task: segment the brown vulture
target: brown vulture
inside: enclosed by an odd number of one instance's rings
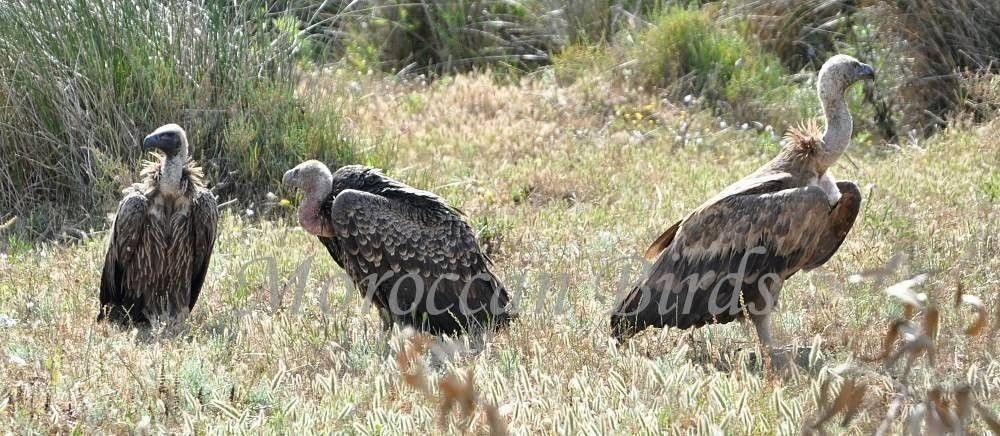
[[[163,155],[147,163],[141,173],[144,180],[125,189],[114,222],[101,279],[99,321],[107,319],[118,324],[147,324],[172,318],[183,318],[194,306],[204,283],[214,245],[218,218],[217,203],[213,194],[203,186],[203,172],[189,156],[189,147],[185,131],[174,123],[157,128],[142,141],[143,150],[159,150]]]
[[[298,218],[303,229],[319,238],[337,264],[344,269],[362,295],[377,307],[385,329],[395,323],[435,334],[454,334],[492,330],[505,326],[513,316],[509,311],[509,297],[507,291],[490,269],[491,261],[481,249],[471,229],[460,212],[433,193],[413,188],[390,178],[373,168],[356,165],[345,166],[332,173],[324,163],[309,160],[286,172],[282,183],[304,191],[304,199],[298,210]]]
[[[777,156],[753,173],[725,189],[666,230],[647,250],[645,256],[654,263],[638,285],[619,302],[611,314],[612,336],[622,340],[648,327],[675,327],[683,329],[743,319],[748,315],[763,346],[770,352],[774,350],[768,322],[783,282],[800,270],[809,270],[824,264],[840,246],[855,221],[861,202],[860,191],[853,182],[835,182],[829,169],[849,145],[852,133],[852,119],[843,95],[849,86],[860,79],[874,79],[874,68],[848,56],[838,55],[828,60],[819,71],[817,86],[826,121],[826,131],[821,133],[815,125],[793,129],[785,135],[782,149]]]

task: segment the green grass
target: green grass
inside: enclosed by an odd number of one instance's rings
[[[998,151],[994,123],[972,129],[948,131],[918,145],[886,150],[871,143],[856,144],[833,170],[837,178],[856,181],[866,194],[860,218],[838,253],[823,268],[791,278],[783,293],[775,327],[781,342],[819,346],[822,358],[813,370],[782,379],[745,366],[755,338],[746,326],[731,324],[688,332],[651,330],[619,349],[609,343],[607,312],[620,288],[614,262],[638,254],[660,231],[709,196],[772,157],[777,139],[751,131],[721,129],[709,113],[678,113],[666,103],[651,103],[659,123],[639,137],[615,121],[614,110],[575,85],[559,87],[543,78],[498,86],[487,76],[460,76],[427,85],[361,78],[351,86],[342,77],[318,75],[306,85],[312,94],[352,109],[346,129],[360,137],[375,134],[393,139],[393,176],[442,195],[467,213],[481,236],[490,240],[498,273],[512,289],[523,289],[531,305],[509,331],[489,339],[483,352],[443,363],[426,351],[415,364],[402,359],[406,332],[382,337],[377,316],[340,282],[324,299],[322,283],[341,274],[318,241],[292,225],[293,211],[281,208],[268,212],[277,221],[259,221],[232,207],[222,217],[217,248],[199,305],[183,327],[159,337],[121,331],[93,323],[106,232],[75,246],[44,244],[0,259],[0,315],[19,320],[11,327],[0,326],[0,423],[16,432],[128,432],[132,431],[265,432],[340,431],[352,434],[389,434],[441,430],[438,405],[402,379],[401,367],[427,362],[431,397],[437,397],[448,374],[473,371],[477,393],[512,433],[677,433],[794,434],[829,403],[818,399],[824,381],[859,377],[870,382],[861,413],[844,428],[828,423],[828,430],[853,434],[872,434],[892,398],[894,372],[860,359],[877,353],[890,320],[901,315],[901,307],[881,291],[886,285],[922,272],[934,273],[922,289],[942,310],[937,364],[919,363],[910,380],[919,395],[934,384],[971,383],[978,401],[1000,413],[1000,367],[995,360],[996,320],[987,335],[968,339],[959,332],[970,318],[950,305],[957,281],[994,311],[1000,306],[995,189]],[[288,290],[275,307],[261,265],[250,268],[246,282],[239,276],[248,261],[269,255],[285,279],[305,260],[314,257],[300,310],[293,310],[293,283],[277,282]],[[850,274],[880,266],[898,252],[908,259],[881,282],[849,283]],[[547,274],[567,278],[566,298],[560,312],[550,299],[536,311],[533,298],[551,290]],[[486,431],[489,409],[477,409],[467,427],[456,412],[444,421],[450,430]],[[690,140],[682,147],[674,140],[683,122]],[[846,362],[857,368],[853,376],[835,370]],[[713,367],[739,358],[728,371]],[[985,432],[981,419],[971,430]]]
[[[713,17],[713,13],[707,9],[673,7],[666,10],[653,19],[651,26],[644,31],[634,49],[633,57],[637,60],[636,79],[639,84],[669,89],[680,95],[691,94],[704,97],[714,102],[725,102],[736,104],[755,98],[752,93],[778,88],[785,82],[784,71],[777,57],[760,51],[737,32],[721,26]]]
[[[263,3],[254,0],[231,4],[210,1],[146,0],[96,3],[83,1],[8,1],[0,11],[0,139],[0,215],[19,215],[18,228],[48,239],[69,229],[86,230],[99,223],[102,214],[84,215],[79,212],[112,208],[122,187],[136,179],[142,137],[160,125],[175,121],[188,131],[194,157],[202,161],[224,200],[230,196],[250,197],[263,194],[261,187],[279,179],[283,171],[308,155],[338,162],[360,161],[357,150],[363,147],[343,133],[339,114],[328,104],[295,94],[300,57],[295,53],[301,42],[279,13],[268,14]]]

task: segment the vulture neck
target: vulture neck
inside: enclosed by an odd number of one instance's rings
[[[826,127],[823,137],[821,152],[816,155],[816,170],[822,175],[843,153],[850,144],[853,127],[853,121],[844,98],[844,91],[828,91],[820,90],[819,94],[825,117]]]
[[[159,181],[158,188],[161,193],[171,196],[177,196],[181,194],[181,185],[184,169],[187,164],[187,152],[185,147],[176,153],[166,155],[163,161]]]
[[[328,198],[332,191],[332,186],[321,183],[321,186],[307,192],[305,199],[298,212],[298,216],[301,226],[308,232],[316,236],[325,237],[332,237],[334,234],[328,218],[323,216],[322,205]]]

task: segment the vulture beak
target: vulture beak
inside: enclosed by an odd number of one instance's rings
[[[142,147],[143,151],[147,151],[155,149],[163,152],[167,154],[171,154],[175,153],[182,147],[184,131],[175,125],[168,125],[162,127],[145,137],[142,143]]]
[[[157,136],[159,136],[155,134],[151,134],[146,136],[142,142],[141,146],[141,150],[145,152],[145,151],[149,151],[156,148],[155,144],[157,143]]]
[[[857,73],[859,78],[874,81],[875,79],[875,72],[872,66],[863,63],[859,63],[857,67]]]

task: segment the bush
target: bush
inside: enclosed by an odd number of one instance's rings
[[[902,59],[905,77],[899,90],[903,108],[911,125],[939,127],[962,106],[969,89],[965,86],[972,82],[962,80],[964,74],[1000,72],[1000,2],[993,0],[942,0],[933,2],[922,0],[904,0],[890,3],[890,7],[879,16],[882,29],[899,41],[900,52],[893,58]]]
[[[735,8],[736,14],[751,17],[747,22],[749,32],[759,41],[764,49],[778,56],[789,71],[798,71],[807,67],[817,71],[826,59],[837,53],[836,42],[851,31],[857,6],[853,1],[833,2],[825,0],[745,0]]]
[[[751,17],[749,29],[765,48],[778,54],[786,66],[793,71],[809,66],[816,70],[827,57],[837,52],[854,53],[874,64],[880,72],[877,91],[870,100],[875,106],[875,123],[885,138],[892,139],[896,131],[894,118],[900,120],[905,130],[920,129],[928,133],[945,124],[956,115],[977,109],[967,104],[968,95],[975,92],[965,78],[1000,70],[1000,2],[983,0],[944,0],[940,1],[910,0],[877,3],[874,7],[861,8],[858,2],[831,2],[820,0],[742,0],[735,9],[738,14]],[[975,119],[988,120],[988,113],[976,113]]]
[[[777,58],[772,55],[763,53],[753,46],[736,31],[719,27],[709,10],[674,7],[664,11],[640,37],[639,42],[634,49],[633,56],[636,61],[636,79],[641,85],[666,89],[674,98],[689,94],[702,96],[714,104],[728,106],[741,119],[743,114],[752,112],[748,105],[754,106],[755,95],[779,88],[785,83],[784,72]]]
[[[141,0],[98,2],[46,0],[16,0],[0,9],[0,104],[6,109],[0,112],[0,210],[22,216],[21,223],[44,235],[59,231],[65,218],[74,226],[93,225],[103,210],[112,210],[122,187],[137,179],[140,139],[157,126],[173,121],[187,128],[193,152],[220,188],[219,194],[246,194],[270,189],[285,170],[306,156],[335,162],[353,160],[352,147],[341,135],[337,115],[313,108],[294,94],[295,39],[277,29],[262,2],[218,2],[207,0]]]
[[[496,70],[519,71],[548,63],[548,52],[560,45],[560,38],[552,24],[554,17],[542,10],[542,4],[534,0],[511,1],[505,0],[454,0],[444,1],[422,0],[371,0],[363,2],[313,2],[305,0],[290,0],[302,21],[302,27],[324,41],[323,60],[346,58],[347,62],[360,71],[376,71],[438,74],[469,71],[476,68],[489,67]]]

